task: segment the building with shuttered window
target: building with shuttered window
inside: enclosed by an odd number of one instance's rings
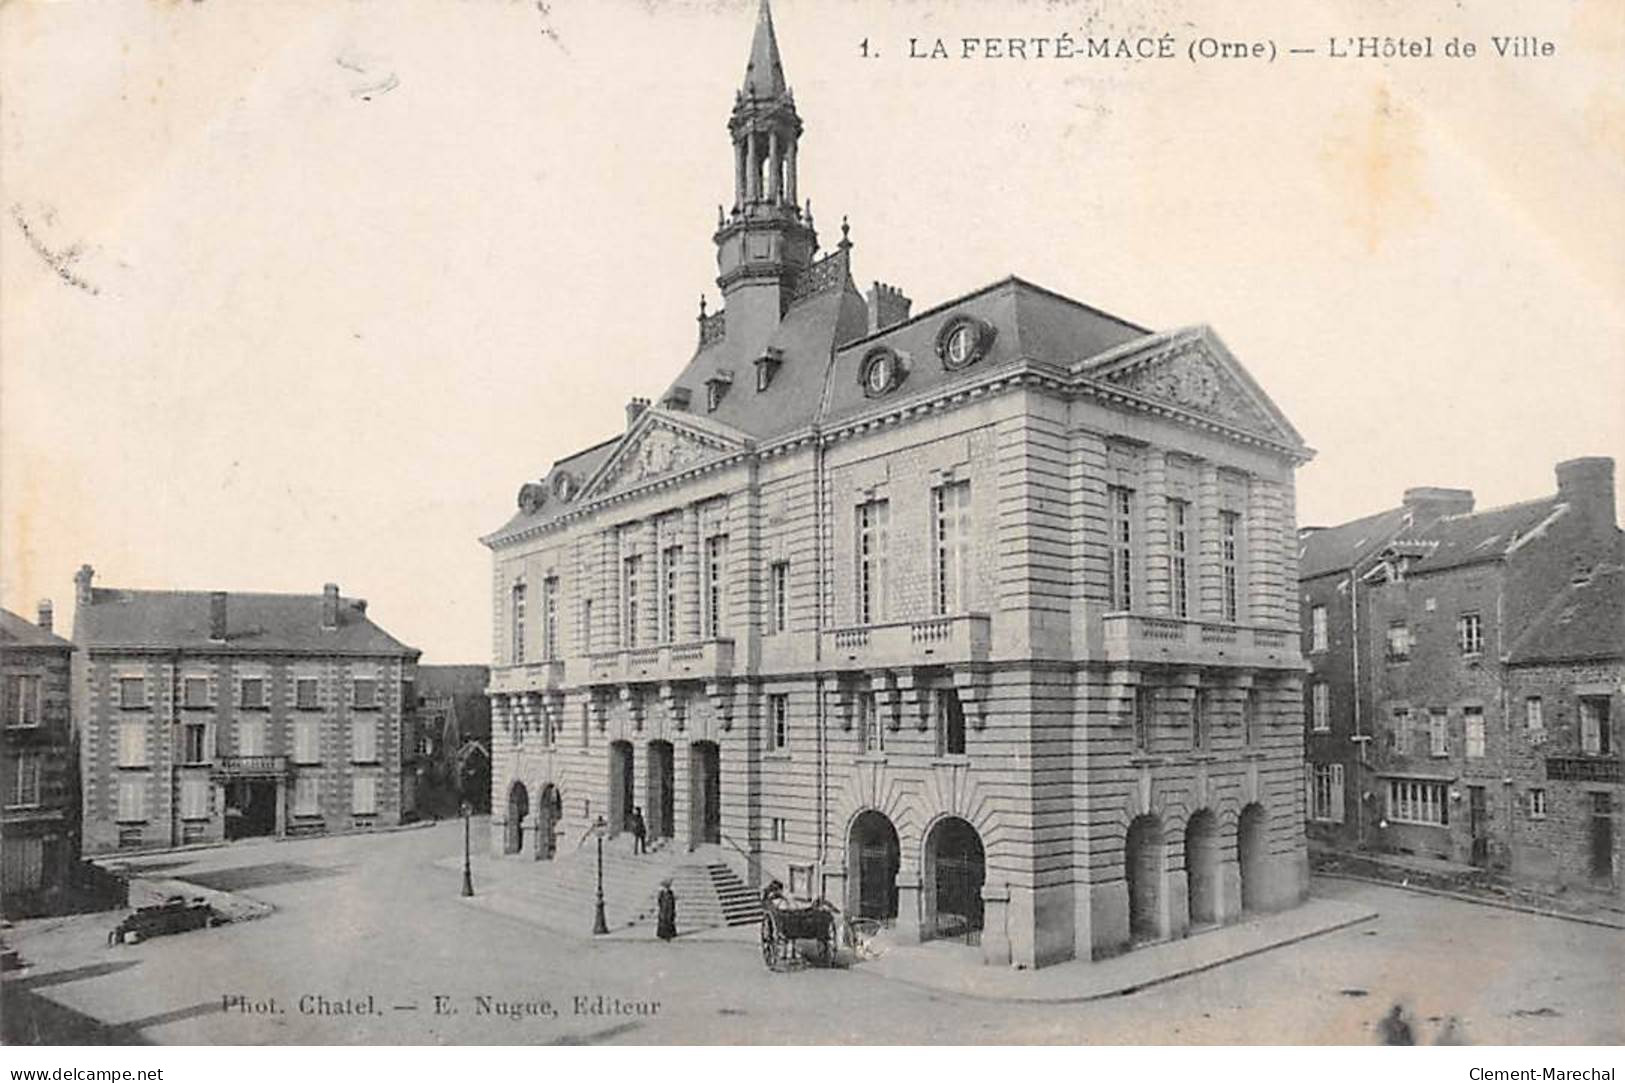
[[[601,816],[613,833],[640,807],[656,842],[892,924],[900,937],[969,939],[989,962],[1028,966],[1099,956],[1302,899],[1308,877],[1303,832],[1301,657],[1297,629],[1294,469],[1310,455],[1299,435],[1209,327],[1153,331],[1015,277],[1003,278],[918,313],[900,289],[879,283],[859,293],[849,230],[827,251],[798,192],[801,124],[764,2],[745,75],[729,119],[736,191],[715,232],[721,306],[700,311],[692,356],[656,397],[630,402],[621,430],[524,481],[512,519],[483,539],[493,553],[493,842],[507,853],[545,859],[584,838]]]
[[[5,839],[0,851],[0,893],[8,916],[49,912],[68,889],[78,852],[78,791],[70,685],[73,644],[53,633],[51,603],[40,603],[37,623],[0,609],[0,827]]]
[[[401,822],[403,724],[416,701],[412,688],[419,651],[399,643],[369,618],[365,600],[344,598],[331,583],[319,594],[121,590],[95,587],[88,564],[78,572],[75,641],[80,648],[74,688],[82,730],[84,853],[156,848],[257,836],[287,836],[371,829]]]

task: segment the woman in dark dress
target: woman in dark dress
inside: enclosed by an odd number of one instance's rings
[[[671,880],[663,880],[657,898],[658,915],[657,926],[657,936],[664,941],[669,941],[676,937],[676,899],[671,887]]]

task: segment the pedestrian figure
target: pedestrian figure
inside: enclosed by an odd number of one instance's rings
[[[661,882],[661,888],[657,896],[658,917],[657,922],[657,936],[664,941],[670,941],[676,937],[676,898],[671,886],[672,882],[669,878]]]
[[[1402,1005],[1396,1002],[1391,1008],[1389,1013],[1379,1024],[1379,1031],[1383,1045],[1406,1046],[1414,1045],[1414,1038],[1411,1026],[1405,1018]]]
[[[631,814],[631,830],[633,837],[633,854],[647,854],[647,846],[646,842],[647,834],[646,824],[640,807],[634,807]]]

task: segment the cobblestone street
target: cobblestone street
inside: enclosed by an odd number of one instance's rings
[[[437,865],[461,845],[460,825],[447,823],[385,835],[240,845],[150,859],[148,868],[270,903],[276,912],[259,920],[119,947],[105,945],[115,914],[19,923],[11,940],[32,967],[9,977],[4,985],[6,1042],[303,1043],[1090,1043],[1371,1043],[1376,1022],[1396,1000],[1404,1004],[1421,1043],[1434,1041],[1453,1015],[1461,1038],[1478,1044],[1615,1043],[1625,1041],[1625,1010],[1617,977],[1625,965],[1625,933],[1359,883],[1316,879],[1316,895],[1377,910],[1377,918],[1128,995],[1090,1004],[993,1003],[922,990],[884,979],[871,967],[770,974],[749,941],[591,942],[459,902],[459,874]]]

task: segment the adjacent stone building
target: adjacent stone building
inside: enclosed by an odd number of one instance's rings
[[[658,846],[679,847],[894,924],[899,937],[966,938],[991,962],[1031,966],[1102,955],[1303,898],[1302,663],[1297,640],[1294,468],[1310,455],[1297,433],[1209,328],[1154,332],[1014,277],[919,312],[892,286],[855,289],[849,231],[826,253],[798,196],[799,119],[765,4],[730,120],[736,192],[715,233],[722,307],[700,313],[694,355],[657,398],[630,403],[623,432],[556,463],[520,489],[518,514],[484,540],[493,552],[493,843],[541,859],[603,818],[612,833],[640,806]]]
[[[48,601],[40,603],[37,623],[0,609],[0,796],[0,832],[4,832],[0,853],[0,891],[7,917],[50,912],[69,890],[79,851],[79,818],[75,734],[70,692],[73,644],[53,634],[52,606]]]
[[[1615,861],[1591,865],[1592,813],[1606,820],[1618,795],[1618,679],[1609,662],[1623,651],[1617,619],[1604,619],[1621,554],[1611,458],[1585,458],[1558,464],[1556,494],[1503,507],[1474,510],[1470,492],[1423,489],[1430,507],[1416,506],[1304,536],[1302,593],[1305,652],[1313,667],[1306,694],[1308,810],[1312,833],[1331,844],[1363,846],[1536,875],[1578,879],[1577,868],[1596,868],[1595,883],[1616,884]],[[1557,832],[1557,825],[1531,827],[1562,792],[1573,837],[1544,864],[1529,840]],[[1340,570],[1325,571],[1362,531],[1381,539],[1361,546]]]
[[[367,617],[365,600],[343,598],[331,583],[319,595],[126,590],[93,587],[93,570],[86,564],[76,576],[77,712],[82,724],[84,852],[170,847],[186,843],[371,829],[401,822],[402,725],[416,697],[412,689],[418,652],[394,639]]]

